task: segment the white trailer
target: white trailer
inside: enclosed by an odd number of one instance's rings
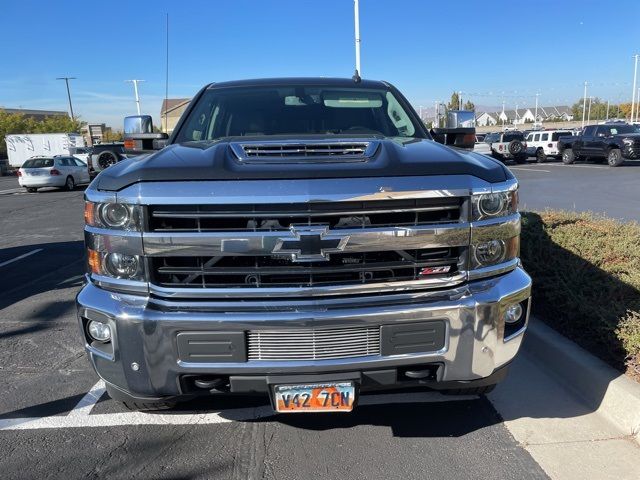
[[[46,134],[16,134],[6,135],[5,139],[10,167],[19,168],[27,160],[32,157],[37,156],[70,155],[70,148],[77,147],[85,147],[84,137],[80,134],[68,133],[48,133]]]

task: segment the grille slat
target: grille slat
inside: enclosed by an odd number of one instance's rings
[[[379,327],[354,327],[352,328],[338,328],[268,331],[251,331],[247,332],[248,352],[248,360],[286,361],[294,360],[315,360],[338,359],[380,355],[380,332]]]

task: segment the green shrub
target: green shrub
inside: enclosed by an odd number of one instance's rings
[[[533,278],[533,310],[548,324],[619,369],[627,368],[637,376],[640,372],[640,225],[634,222],[624,223],[590,214],[552,211],[523,213],[522,250],[521,254],[524,266]]]

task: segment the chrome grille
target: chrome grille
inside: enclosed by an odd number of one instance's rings
[[[430,278],[435,275],[449,276],[457,272],[460,253],[458,248],[440,248],[352,253],[333,253],[326,262],[311,262],[300,264],[293,262],[289,256],[230,256],[208,257],[156,257],[151,259],[154,282],[162,287],[179,288],[222,288],[245,287],[254,289],[264,287],[290,287],[294,288],[337,285],[370,284],[374,283],[408,281]]]
[[[249,331],[247,335],[249,360],[291,361],[298,360],[316,360],[339,359],[380,355],[380,332],[379,327],[353,327],[351,328],[334,328],[260,331]]]
[[[449,223],[459,221],[461,212],[462,199],[455,197],[439,198],[388,200],[357,202],[327,202],[280,204],[203,205],[157,205],[150,207],[149,230],[155,232],[278,231],[288,230],[293,225],[325,224],[332,230],[340,229],[412,226],[427,224]]]

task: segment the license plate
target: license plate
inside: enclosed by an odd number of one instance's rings
[[[287,413],[308,412],[330,412],[337,411],[348,412],[352,410],[355,402],[355,387],[353,382],[333,382],[329,383],[310,384],[292,385],[279,385],[274,387],[274,391],[275,399],[274,403],[277,412]]]

